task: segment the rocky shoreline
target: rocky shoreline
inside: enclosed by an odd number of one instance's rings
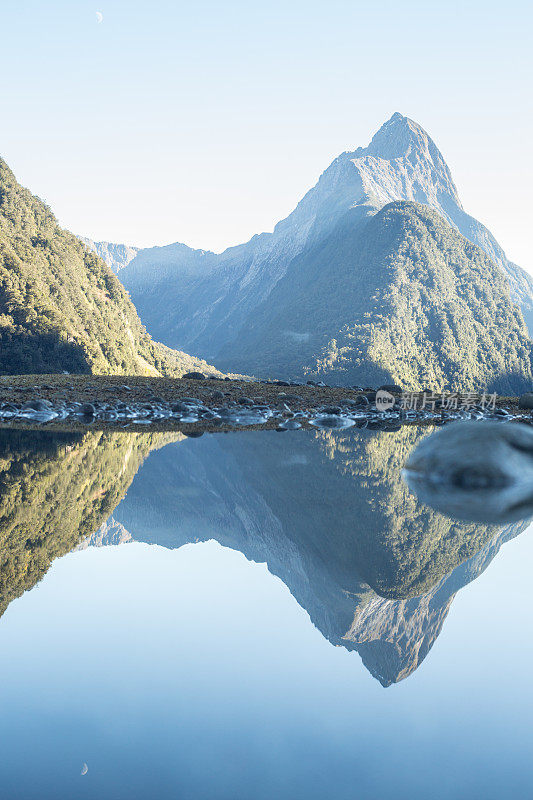
[[[341,429],[353,427],[395,430],[404,424],[437,425],[456,419],[485,419],[528,422],[533,421],[532,409],[519,407],[525,403],[516,397],[497,398],[493,408],[474,404],[468,409],[443,407],[438,399],[432,408],[422,408],[422,393],[411,395],[420,401],[416,410],[401,408],[401,387],[388,387],[394,398],[394,405],[384,411],[375,407],[376,389],[339,387],[281,381],[253,381],[207,378],[195,374],[180,379],[139,377],[62,375],[0,376],[0,426],[45,426],[49,428],[93,428],[141,430],[180,430],[193,435],[195,431],[263,428],[285,430],[311,427],[327,429]]]

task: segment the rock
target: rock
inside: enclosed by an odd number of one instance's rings
[[[89,403],[85,403],[81,405],[80,410],[79,408],[81,414],[88,415],[94,415],[95,411],[95,408],[93,404]]]
[[[339,429],[351,427],[355,424],[353,420],[343,417],[331,415],[322,415],[314,419],[310,420],[310,423],[316,427],[326,429]]]
[[[208,410],[204,412],[202,412],[201,416],[202,420],[209,420],[218,419],[219,415],[214,412],[215,411]]]
[[[182,379],[197,380],[204,380],[207,378],[206,377],[203,373],[199,372],[194,371],[186,373],[182,377]]]
[[[174,413],[180,413],[189,412],[190,408],[188,405],[182,402],[176,402],[171,405],[171,411]]]
[[[210,396],[212,400],[216,400],[223,399],[224,397],[224,393],[219,390],[216,390],[212,392]]]
[[[22,411],[27,411],[31,410],[38,411],[49,411],[52,407],[51,403],[46,400],[41,399],[37,400],[30,401],[26,403],[22,406]]]
[[[278,427],[279,429],[284,430],[295,430],[301,428],[301,424],[294,419],[285,419]]]
[[[16,405],[8,403],[2,404],[2,405],[0,410],[2,414],[9,414],[9,415],[18,413],[19,409]]]
[[[490,524],[512,522],[533,516],[533,431],[529,426],[521,424],[502,424],[495,421],[470,421],[452,422],[422,440],[409,457],[405,469],[408,485],[425,504],[451,517]]]
[[[24,416],[29,416],[32,421],[44,423],[52,420],[58,418],[59,414],[51,410],[44,411],[35,411],[30,414],[28,411]]]
[[[387,385],[383,385],[379,387],[378,386],[378,391],[384,391],[388,392],[392,394],[402,394],[403,390],[399,385],[391,384]]]
[[[533,409],[533,393],[526,393],[520,396],[518,406],[522,409]]]
[[[234,414],[229,418],[232,423],[240,425],[258,425],[263,424],[267,421],[267,417],[265,415],[246,409],[244,409],[236,414]]]
[[[326,406],[322,408],[322,413],[326,415],[340,415],[341,413],[341,408],[338,406]]]

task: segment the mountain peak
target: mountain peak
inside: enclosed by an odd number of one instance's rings
[[[366,150],[366,154],[384,158],[388,160],[407,156],[414,150],[420,151],[427,155],[431,147],[442,158],[438,150],[424,129],[416,122],[396,111],[381,127],[375,134]]]

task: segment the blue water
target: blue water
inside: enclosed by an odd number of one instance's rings
[[[364,665],[358,652],[327,639],[283,581],[262,564],[247,559],[240,549],[216,542],[225,523],[220,504],[229,505],[234,518],[245,519],[248,538],[255,530],[242,498],[248,497],[272,526],[276,498],[259,498],[260,481],[243,485],[239,501],[206,477],[214,462],[213,441],[205,438],[168,445],[150,454],[112,516],[129,526],[133,539],[148,538],[150,518],[166,545],[138,541],[74,551],[54,560],[41,582],[10,603],[0,621],[0,785],[3,798],[202,799],[324,798],[378,800],[428,798],[497,800],[532,797],[531,597],[530,566],[533,561],[533,538],[529,528],[505,543],[480,574],[457,592],[426,658],[404,678],[384,688]],[[327,454],[317,437],[302,447],[302,431],[266,440],[294,471],[305,466],[316,447],[318,476],[339,456]],[[261,434],[238,434],[258,437],[251,450],[226,436],[220,439],[222,466],[261,448]],[[179,466],[186,459],[189,484],[177,484],[169,465]],[[154,480],[163,467],[170,483],[154,495]],[[296,562],[287,566],[286,581],[299,587]],[[294,535],[278,507],[279,536]],[[187,509],[182,518],[176,509],[172,484]],[[194,507],[198,507],[198,542],[192,544]],[[172,501],[170,509],[162,510],[162,494]],[[174,547],[169,541],[173,521],[177,532]],[[146,498],[147,486],[155,500],[152,510]],[[310,526],[319,509],[308,508]],[[316,503],[324,502],[315,484]]]

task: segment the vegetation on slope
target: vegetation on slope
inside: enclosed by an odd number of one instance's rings
[[[146,332],[124,288],[106,264],[70,233],[60,228],[49,207],[18,184],[13,174],[4,161],[0,158],[0,374],[46,373],[63,372],[106,374],[180,375],[194,369],[214,371],[203,362],[154,343]]]
[[[229,347],[220,356],[223,364],[244,365],[257,374],[303,375],[334,379],[345,384],[377,385],[382,382],[396,382],[410,390],[426,386],[438,390],[445,387],[459,391],[492,389],[503,394],[516,394],[532,384],[531,345],[521,311],[511,303],[507,281],[499,268],[477,246],[473,245],[428,207],[406,201],[390,204],[360,223],[349,214],[326,242],[294,259],[287,273],[245,326],[237,344]]]
[[[0,431],[0,615],[4,612],[11,601],[34,586],[46,573],[53,559],[69,552],[82,540],[96,531],[120,502],[144,459],[151,449],[176,438],[167,434],[86,433],[82,435],[8,431]]]

